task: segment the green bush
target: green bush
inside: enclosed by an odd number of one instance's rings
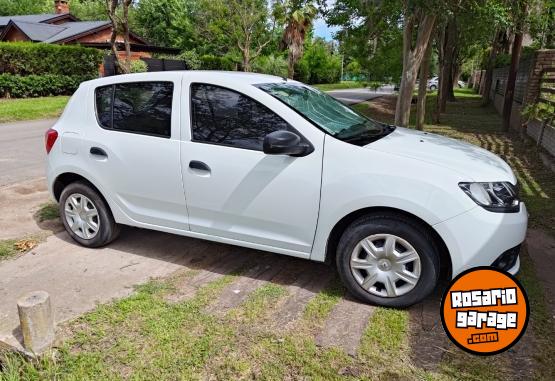
[[[296,66],[297,70],[296,78],[302,81],[312,84],[317,84],[336,83],[340,81],[341,67],[341,60],[338,54],[332,54],[331,47],[322,39],[316,38],[311,44],[307,46],[304,55],[300,61]]]
[[[186,65],[187,65],[187,69],[192,70],[197,70],[201,68],[202,64],[202,62],[195,50],[187,50],[189,51],[184,51],[176,58],[185,61]]]
[[[258,58],[253,65],[253,71],[258,73],[269,74],[286,78],[288,74],[288,66],[287,62],[283,57],[279,56],[269,55],[271,56],[262,56]]]
[[[91,79],[91,76],[71,76],[47,74],[45,75],[32,75],[24,76],[9,74],[0,74],[0,97],[19,98],[60,95],[71,95],[79,86],[81,82]]]
[[[148,66],[145,61],[144,61],[140,59],[136,60],[132,60],[130,63],[130,72],[133,73],[140,73],[147,72],[148,70]]]
[[[201,64],[201,68],[205,70],[224,70],[231,71],[235,70],[236,66],[232,59],[225,56],[204,55],[200,58]]]
[[[98,76],[99,65],[102,63],[104,53],[100,50],[91,48],[87,48],[76,45],[60,45],[40,43],[20,42],[2,42],[0,45],[0,73],[5,73],[19,75],[43,75],[47,74],[73,76]]]

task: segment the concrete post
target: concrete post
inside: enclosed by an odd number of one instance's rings
[[[27,351],[35,354],[39,354],[51,346],[55,338],[54,323],[49,294],[44,291],[35,291],[27,294],[20,298],[17,303],[20,321],[21,330],[23,335],[24,346]]]

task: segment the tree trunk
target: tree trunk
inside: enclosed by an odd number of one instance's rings
[[[410,114],[410,110],[413,90],[416,82],[417,74],[429,42],[436,16],[427,14],[420,18],[415,46],[412,49],[412,34],[414,26],[414,16],[410,15],[407,10],[405,13],[405,22],[403,36],[403,69],[399,93],[397,100],[395,118],[395,124],[404,127],[408,126]]]
[[[482,101],[481,105],[485,106],[489,105],[490,101],[490,95],[492,83],[493,76],[493,72],[498,52],[500,48],[502,37],[504,33],[503,31],[497,31],[494,39],[493,44],[488,60],[485,74],[481,80],[483,84],[483,88],[481,92],[482,97]]]
[[[444,55],[445,40],[446,34],[446,28],[442,27],[437,29],[437,38],[438,60],[438,75],[441,76],[441,68],[443,67]],[[434,124],[440,124],[440,113],[439,109],[441,94],[441,89],[438,82],[437,95],[436,94],[435,108],[432,116]]]
[[[440,90],[439,97],[439,113],[444,113],[446,110],[446,106],[447,100],[454,101],[453,86],[453,66],[455,62],[455,58],[457,29],[456,21],[454,17],[450,18],[446,27],[446,36],[444,40],[444,52],[443,63],[440,74],[439,83]]]
[[[249,48],[247,46],[242,52],[243,57],[242,68],[244,72],[251,72],[250,52]]]
[[[129,19],[128,14],[129,6],[132,0],[124,0],[122,5],[123,7],[123,25],[124,43],[126,55],[125,64],[124,63],[126,73],[131,73],[131,57],[130,40],[130,36]]]
[[[427,82],[429,74],[429,70],[431,54],[432,50],[432,44],[429,42],[426,51],[420,67],[419,80],[419,84],[417,104],[416,115],[416,129],[423,130],[425,115],[426,104],[427,86]]]
[[[461,72],[461,65],[458,63],[454,65],[453,72],[453,83],[456,88],[458,88],[458,82],[460,78]],[[470,77],[469,80],[470,82]]]
[[[515,85],[522,45],[523,36],[522,32],[518,32],[514,38],[512,50],[511,63],[509,70],[506,87],[504,99],[503,114],[502,112],[503,122],[503,130],[507,132],[510,128],[510,121],[512,108],[513,104],[514,94]]]
[[[289,51],[288,58],[288,78],[293,79],[295,71],[294,70],[294,64],[295,66],[293,54],[290,52]]]

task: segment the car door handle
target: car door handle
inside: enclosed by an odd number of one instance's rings
[[[91,147],[90,150],[90,154],[97,156],[108,157],[107,153],[102,149],[98,147]]]
[[[191,160],[189,164],[189,168],[196,170],[210,172],[211,170],[209,166],[203,162],[194,160]]]

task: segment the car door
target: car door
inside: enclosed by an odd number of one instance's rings
[[[189,104],[189,118],[185,118],[181,155],[182,169],[191,231],[267,247],[290,255],[308,256],[313,243],[319,207],[324,134],[280,102],[251,85],[245,83],[234,88],[234,81],[221,86],[221,82],[215,83],[207,77],[197,76],[207,82],[184,83],[183,93]],[[315,148],[308,156],[266,155],[262,150],[262,142],[265,135],[271,132],[284,129],[295,132]]]
[[[98,87],[92,91],[96,108],[97,119],[95,128],[88,129],[85,136],[86,152],[91,173],[109,193],[118,206],[131,220],[144,225],[187,230],[188,226],[186,206],[181,177],[181,171],[179,158],[180,140],[178,101],[181,89],[180,76],[179,80],[169,79],[135,82],[125,82]]]

